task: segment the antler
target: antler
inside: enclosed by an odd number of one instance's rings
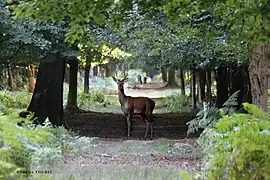
[[[128,78],[128,73],[126,73],[123,79],[123,81],[128,79],[127,76]]]

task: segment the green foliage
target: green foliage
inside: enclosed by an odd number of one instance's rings
[[[239,91],[234,92],[223,105],[222,108],[223,106],[223,110],[225,114],[231,115],[237,112],[239,107],[238,97],[239,97],[240,90],[237,90]]]
[[[62,127],[57,128],[53,128],[50,124],[45,124],[45,126],[41,126],[33,127],[29,124],[33,124],[27,119],[19,118],[18,115],[19,112],[13,109],[9,109],[9,115],[3,115],[0,113],[0,169],[0,179],[26,179],[34,174],[24,173],[18,173],[18,171],[26,171],[28,172],[40,170],[50,170],[54,166],[62,162],[63,158],[61,150],[61,144],[66,141],[72,139],[73,134],[72,134]],[[26,126],[20,127],[17,126],[17,123],[23,120],[26,122]]]
[[[239,92],[241,91],[237,91],[231,95],[226,102],[225,102],[220,110],[212,105],[209,101],[209,103],[203,103],[203,108],[197,114],[195,118],[188,122],[187,121],[188,128],[187,135],[193,134],[199,132],[199,130],[202,130],[208,128],[213,128],[219,120],[221,117],[221,115],[231,115],[237,112],[238,112],[238,107],[239,105],[238,100]]]
[[[78,105],[79,107],[84,109],[88,107],[90,107],[94,105],[98,105],[106,107],[106,106],[110,105],[110,102],[106,99],[105,95],[106,94],[102,91],[94,90],[96,91],[90,91],[89,93],[85,93],[81,91],[79,91],[78,96]]]
[[[24,92],[8,92],[0,91],[0,105],[2,105],[6,107],[7,108],[19,108],[17,109],[23,108],[27,108],[29,104],[31,99],[31,95],[29,95]]]
[[[270,179],[270,174],[268,170],[270,166],[270,114],[265,112],[254,105],[244,103],[243,105],[248,114],[237,113],[230,116],[226,115],[221,118],[214,128],[206,128],[198,140],[199,145],[202,147],[204,155],[204,159],[202,171],[202,179],[214,179],[218,178],[225,179]]]
[[[166,107],[167,109],[172,112],[179,112],[183,111],[184,108],[189,107],[190,107],[191,100],[190,99],[188,96],[180,94],[181,93],[176,93],[172,95],[166,97],[166,103],[165,101]]]
[[[215,126],[220,117],[220,114],[219,109],[218,109],[210,104],[211,103],[205,103],[204,101],[203,105],[203,109],[197,113],[196,117],[187,123],[188,127],[187,135],[193,134],[198,132],[199,130],[204,129],[208,127],[211,128]]]

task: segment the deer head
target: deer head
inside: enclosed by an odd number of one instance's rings
[[[129,75],[127,73],[124,78],[121,80],[117,78],[113,77],[112,77],[115,82],[116,82],[118,86],[118,90],[124,90],[124,83],[128,80],[127,76]]]

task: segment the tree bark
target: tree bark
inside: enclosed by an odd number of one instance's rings
[[[182,69],[180,69],[179,74],[180,82],[181,94],[184,95],[185,95],[185,86],[184,77],[184,73]]]
[[[208,103],[209,101],[210,103],[212,94],[211,89],[212,82],[211,79],[211,70],[208,70],[206,73],[206,97]]]
[[[33,95],[30,103],[27,110],[33,112],[34,112],[34,119],[33,123],[38,124],[43,123],[47,117],[51,123],[55,126],[60,126],[64,125],[66,128],[66,124],[63,118],[63,87],[64,73],[65,61],[62,57],[61,59],[59,54],[48,55],[45,60],[41,60],[37,77],[37,79]]]
[[[65,71],[64,80],[68,85],[69,83],[70,75],[69,72],[70,74],[69,69],[65,64]]]
[[[162,78],[163,82],[167,82],[168,80],[167,76],[167,72],[165,68],[162,68],[161,70]]]
[[[29,86],[28,91],[32,93],[34,92],[35,84],[35,69],[31,66],[30,65],[27,69],[27,74],[28,82]]]
[[[68,99],[66,109],[72,110],[76,110],[78,108],[77,105],[77,84],[78,66],[78,61],[75,57],[74,59],[69,59],[68,62],[70,66],[70,73],[69,86]]]
[[[166,87],[168,87],[173,88],[178,87],[178,86],[175,79],[175,69],[172,67],[170,67],[168,73],[168,81]]]
[[[197,70],[193,69],[191,71],[191,92],[192,102],[192,106],[195,110],[196,108],[196,71]]]
[[[231,95],[235,92],[239,90],[240,90],[239,96],[238,97],[238,101],[239,107],[240,107],[243,101],[244,94],[245,88],[244,68],[243,66],[239,67],[238,68],[236,63],[233,63],[230,69],[231,70],[230,79],[231,83],[230,94]]]
[[[206,74],[205,70],[200,70],[199,73],[199,98],[200,102],[205,101],[205,90],[206,78]]]
[[[87,58],[85,69],[84,78],[84,93],[89,93],[89,82],[90,74],[91,62],[89,58]]]
[[[98,76],[98,65],[97,65],[93,67],[93,76]]]
[[[270,77],[270,44],[265,44],[263,45],[259,45],[253,48],[251,52],[251,56],[249,58],[249,73],[251,85],[252,102],[259,107],[265,110],[266,112],[268,109],[267,105],[268,97],[268,89],[269,85],[268,84],[268,80]]]
[[[229,92],[228,89],[228,81],[227,70],[227,66],[224,64],[223,64],[219,66],[216,73],[216,88],[217,92],[216,103],[215,103],[217,108],[221,108],[223,104],[227,101]]]
[[[251,104],[252,102],[251,87],[250,78],[248,68],[248,66],[246,66],[245,69],[245,88],[243,100],[245,102],[247,102]]]
[[[9,67],[8,69],[8,86],[10,91],[14,91],[14,87],[15,89],[14,84],[14,80],[12,71]]]

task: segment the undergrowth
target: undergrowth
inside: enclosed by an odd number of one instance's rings
[[[185,108],[190,106],[191,104],[191,100],[188,96],[180,94],[181,93],[175,93],[171,95],[166,97],[166,103],[165,101],[166,109],[167,107],[168,111],[175,112],[182,112],[184,109]]]
[[[0,111],[0,152],[0,179],[23,179],[27,177],[31,176],[31,172],[36,171],[43,171],[51,165],[61,161],[62,160],[61,145],[61,139],[58,137],[70,136],[68,132],[63,127],[57,128],[53,128],[48,125],[43,127],[38,125],[35,129],[32,125],[30,121],[23,119],[18,117],[18,111],[13,109],[5,108],[9,113],[8,115],[4,112]],[[22,121],[22,120],[26,121],[26,126],[22,127],[17,126],[17,122]]]
[[[222,108],[218,109],[208,103],[209,104],[204,103],[204,106],[194,119],[187,123],[189,125],[188,134],[192,134],[201,130],[201,134],[197,141],[204,157],[201,170],[197,179],[205,179],[209,180],[222,179],[241,179],[245,180],[266,179],[270,179],[270,175],[269,171],[270,167],[270,114],[265,112],[254,105],[252,105],[244,102],[242,106],[238,104],[238,97],[239,91],[236,91],[224,104]]]
[[[18,109],[23,108],[27,108],[28,104],[29,105],[31,98],[31,94],[29,94],[25,92],[16,92],[4,91],[0,91],[0,105],[4,106],[8,108],[14,108]]]
[[[269,173],[270,165],[270,114],[265,112],[253,105],[244,103],[244,109],[249,113],[237,113],[230,116],[225,114],[217,123],[214,128],[206,128],[198,140],[199,145],[203,149],[204,157],[201,175],[202,179],[241,179],[245,180],[256,179],[270,179],[270,171]]]
[[[98,106],[105,107],[109,105],[111,105],[111,103],[106,97],[104,92],[102,91],[92,91],[88,93],[85,93],[81,90],[79,90],[78,95],[78,107],[82,108],[83,109],[88,109],[89,107]]]

